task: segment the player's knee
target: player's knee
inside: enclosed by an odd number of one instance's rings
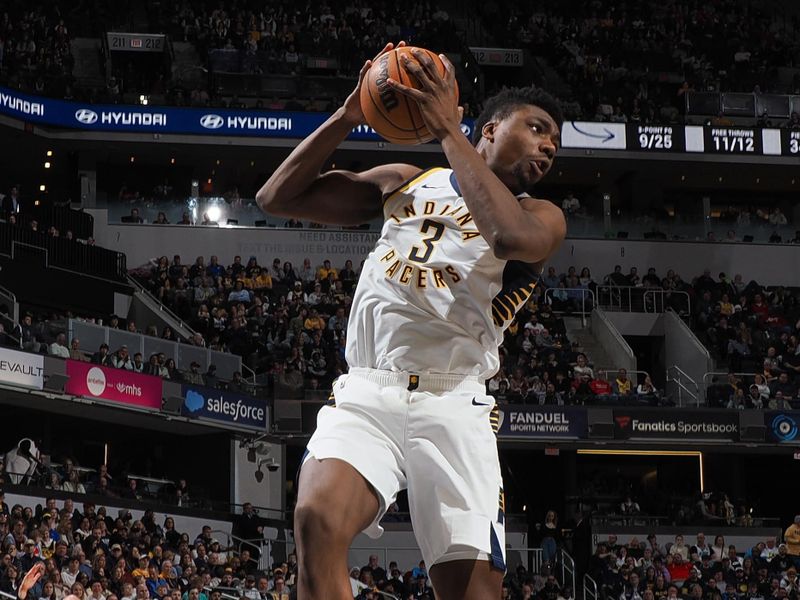
[[[336,515],[322,500],[314,498],[306,501],[299,502],[294,511],[295,529],[295,535],[300,538],[301,543],[313,544],[324,539],[326,545],[339,543],[347,545],[350,541],[346,539],[347,534],[344,530],[341,515]]]

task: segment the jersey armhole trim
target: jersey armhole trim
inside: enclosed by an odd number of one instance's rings
[[[434,167],[420,172],[414,175],[392,191],[385,195],[383,201],[383,205],[396,195],[408,189],[434,173],[445,169],[441,167]]]

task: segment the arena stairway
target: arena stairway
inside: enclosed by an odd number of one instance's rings
[[[582,326],[582,321],[580,317],[564,317],[567,338],[572,342],[577,341],[580,345],[587,356],[589,363],[595,370],[599,368],[608,368],[617,367],[614,362],[601,343],[594,335],[588,323],[586,327]]]

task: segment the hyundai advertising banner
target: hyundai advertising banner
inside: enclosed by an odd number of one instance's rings
[[[587,422],[586,409],[581,407],[537,406],[515,405],[502,405],[500,408],[498,437],[505,438],[548,439],[578,439],[586,437],[587,429]]]
[[[251,110],[235,110],[216,108],[165,107],[130,105],[97,105],[39,97],[0,87],[0,113],[26,121],[71,129],[124,132],[178,134],[189,134],[291,138],[301,139],[308,136],[331,116],[323,113]],[[355,128],[349,136],[348,140],[383,141],[370,127],[363,125]],[[463,121],[461,128],[465,135],[471,136],[473,120]]]
[[[23,387],[41,390],[43,387],[44,355],[23,352],[6,348],[0,348],[0,382]]]
[[[701,410],[679,410],[667,408],[639,409],[620,409],[613,409],[614,427],[614,439],[666,440],[675,441],[690,440],[739,441],[739,411]]]
[[[182,385],[182,392],[184,400],[182,406],[182,415],[191,418],[203,418],[231,425],[264,431],[266,431],[268,422],[268,412],[266,400],[221,390],[189,385]]]
[[[64,389],[66,393],[78,396],[90,397],[113,401],[121,404],[157,410],[161,410],[162,400],[162,380],[158,377],[136,373],[127,370],[101,366],[73,360],[66,360],[66,373],[69,378]]]

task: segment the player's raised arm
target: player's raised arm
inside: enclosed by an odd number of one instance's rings
[[[405,164],[387,164],[359,173],[342,170],[335,170],[320,174],[324,164],[338,146],[355,127],[365,122],[360,103],[360,88],[372,61],[366,61],[359,75],[358,85],[345,102],[322,126],[298,145],[261,188],[256,196],[259,207],[266,212],[278,216],[312,220],[320,223],[344,225],[359,225],[381,215],[383,195],[395,189],[418,172],[420,168]],[[393,49],[390,42],[378,56]]]
[[[549,170],[557,149],[558,125],[549,117],[534,110],[513,111],[513,119],[505,118],[503,136],[497,136],[498,120],[487,122],[481,132],[494,158],[492,168],[461,132],[454,68],[444,55],[439,55],[446,68],[444,76],[440,75],[432,61],[425,53],[415,52],[417,63],[404,57],[406,69],[420,82],[420,89],[414,89],[390,78],[389,83],[400,92],[417,101],[428,129],[438,138],[454,172],[464,200],[479,231],[498,258],[535,263],[545,260],[556,250],[565,237],[566,224],[561,210],[552,203],[530,199],[519,200],[515,195],[525,192]]]

